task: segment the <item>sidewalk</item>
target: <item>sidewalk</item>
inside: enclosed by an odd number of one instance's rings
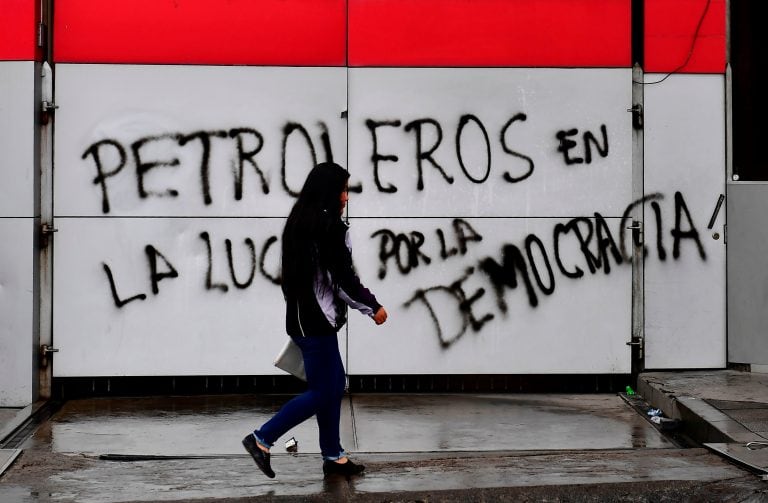
[[[271,415],[289,397],[276,395],[240,395],[85,399],[69,401],[19,447],[24,451],[0,480],[0,501],[38,502],[39,494],[56,501],[98,502],[259,500],[268,501],[441,501],[592,500],[639,501],[678,500],[720,492],[739,502],[763,490],[762,481],[704,449],[679,448],[616,394],[515,394],[355,394],[346,396],[342,411],[342,443],[354,459],[369,467],[365,476],[349,480],[324,480],[317,450],[317,426],[310,420],[289,433],[298,440],[299,454],[285,453],[284,438],[272,448],[276,479],[264,478],[240,444],[241,438]]]
[[[754,373],[732,370],[706,370],[700,371],[649,372],[639,375],[637,392],[652,406],[661,409],[667,417],[681,420],[683,429],[688,436],[716,452],[759,473],[768,474],[768,397],[768,374]]]
[[[285,453],[284,438],[272,449],[277,479],[263,478],[240,444],[240,438],[275,412],[288,397],[279,395],[178,396],[71,400],[36,430],[33,436],[13,447],[23,452],[0,479],[0,501],[37,502],[43,500],[88,502],[197,501],[416,501],[613,500],[618,501],[709,500],[714,493],[729,501],[743,501],[755,495],[765,496],[765,482],[706,449],[679,447],[617,394],[358,394],[348,395],[343,403],[341,441],[353,458],[369,467],[366,476],[350,480],[327,480],[322,477],[317,449],[317,426],[310,420],[289,434],[298,440],[299,454]],[[742,450],[757,457],[768,450],[748,450],[746,442],[763,440],[763,414],[768,415],[768,375],[719,371],[646,373],[639,377],[638,393],[667,416],[680,419],[685,432],[720,454]],[[754,461],[737,461],[757,471],[764,470]]]

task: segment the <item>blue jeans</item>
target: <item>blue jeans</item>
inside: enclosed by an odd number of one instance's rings
[[[302,351],[309,390],[295,397],[285,404],[275,416],[254,432],[256,439],[265,446],[271,447],[277,439],[299,424],[315,415],[319,429],[319,442],[322,456],[326,460],[336,460],[346,455],[341,447],[339,430],[342,401],[346,382],[344,369],[339,351],[337,335],[333,333],[306,337],[298,337],[294,339]]]

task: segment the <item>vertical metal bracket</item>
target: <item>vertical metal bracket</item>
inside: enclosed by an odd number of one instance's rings
[[[59,231],[52,225],[48,223],[43,223],[41,227],[41,242],[40,244],[41,248],[46,248],[48,245],[53,234]]]
[[[632,113],[632,120],[633,128],[638,130],[643,129],[644,123],[643,108],[642,104],[637,103],[626,111]]]
[[[639,246],[644,243],[643,232],[643,225],[641,221],[633,220],[631,225],[625,227],[629,230],[632,230],[633,234],[633,242],[635,246]]]
[[[626,341],[626,345],[632,347],[636,347],[637,349],[639,359],[644,359],[644,338],[639,336],[637,337],[632,337],[631,341],[627,342]]]
[[[40,366],[44,368],[48,366],[50,362],[52,354],[59,352],[59,349],[43,344],[40,348]]]

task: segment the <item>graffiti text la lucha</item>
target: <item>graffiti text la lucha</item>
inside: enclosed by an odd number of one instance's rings
[[[262,278],[276,285],[280,284],[279,272],[272,272],[266,262],[274,259],[279,247],[273,246],[279,241],[277,236],[270,236],[258,247],[250,237],[245,238],[240,251],[233,251],[234,245],[230,239],[225,239],[224,244],[228,266],[230,282],[214,276],[214,264],[216,253],[212,245],[211,235],[206,231],[202,231],[199,236],[205,247],[207,258],[207,270],[205,276],[205,290],[227,292],[231,286],[240,289],[245,289],[251,286],[258,271]],[[152,293],[158,296],[161,281],[179,277],[179,272],[170,260],[153,245],[146,245],[145,250],[148,279]],[[121,296],[111,267],[105,263],[101,264],[108,280],[112,297],[116,307],[121,308],[130,302],[147,299],[147,293],[140,293],[129,296]],[[248,258],[246,267],[242,267],[243,261],[237,261],[239,265],[236,268],[234,256],[242,257],[244,249]]]

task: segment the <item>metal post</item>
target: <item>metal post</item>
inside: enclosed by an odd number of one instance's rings
[[[644,205],[635,205],[632,211],[632,290],[631,341],[627,344],[631,345],[632,372],[634,378],[644,369],[644,256],[643,230],[644,224]],[[632,103],[633,117],[632,140],[632,185],[633,201],[640,201],[644,196],[644,123],[643,118],[644,106],[643,71],[639,64],[635,64],[632,73]]]
[[[52,155],[53,131],[53,77],[52,70],[48,62],[43,62],[41,66],[41,102],[38,110],[41,118],[40,125],[40,226],[38,230],[39,242],[39,305],[38,309],[39,327],[39,339],[34,355],[39,361],[38,380],[38,387],[40,398],[46,399],[51,397],[52,369],[51,355],[49,351],[53,345],[52,313],[53,273],[53,219],[53,159]]]

